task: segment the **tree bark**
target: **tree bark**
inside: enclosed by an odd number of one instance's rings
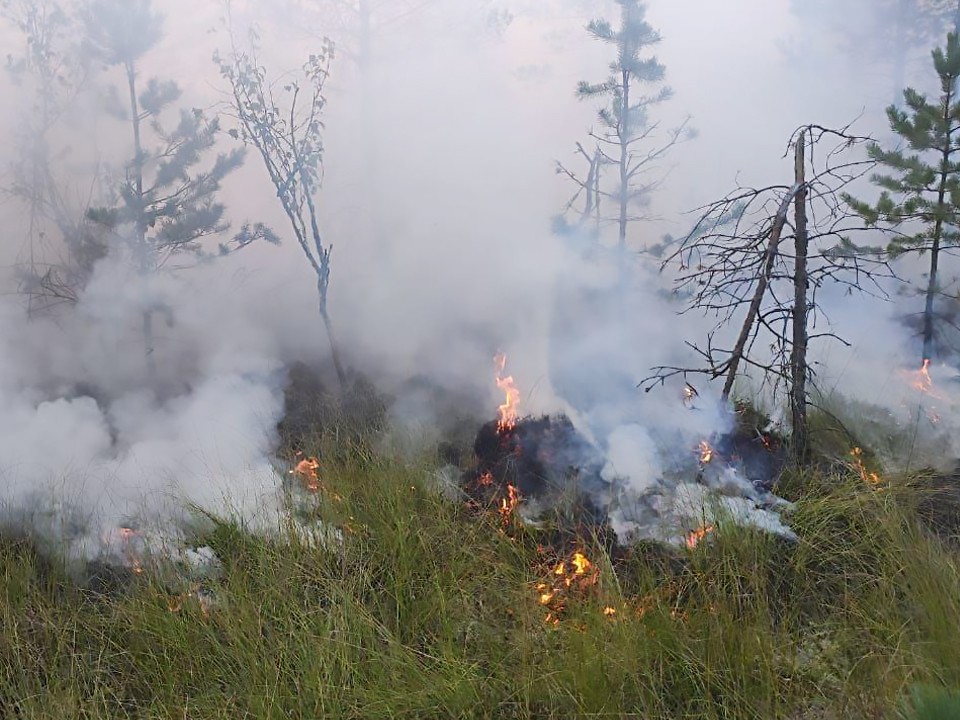
[[[620,190],[619,195],[619,223],[618,248],[621,254],[626,252],[628,218],[629,176],[628,166],[629,162],[629,138],[630,128],[629,124],[630,104],[630,76],[629,71],[623,69],[621,90],[622,94],[621,103],[621,113],[619,133],[620,154],[619,167]]]
[[[726,379],[722,393],[722,397],[724,401],[728,400],[753,327],[756,321],[762,302],[767,290],[770,276],[777,256],[783,229],[786,222],[787,212],[798,189],[795,185],[782,201],[774,220],[765,254],[763,269],[758,280],[757,286],[739,335],[729,360]]]
[[[156,378],[156,361],[154,355],[154,346],[153,315],[152,310],[147,309],[142,312],[142,330],[144,339],[145,359],[148,378],[152,383]]]
[[[898,16],[896,24],[896,35],[892,51],[893,63],[893,95],[892,104],[901,107],[903,100],[903,93],[906,83],[906,74],[909,55],[907,44],[907,28],[910,23],[911,14],[910,9],[910,0],[900,0],[898,10]]]
[[[794,459],[798,464],[804,463],[808,455],[808,435],[806,382],[808,372],[807,355],[808,333],[808,307],[807,303],[808,281],[807,255],[809,242],[806,204],[808,193],[805,178],[805,132],[801,132],[796,142],[795,155],[795,179],[797,190],[794,201],[795,211],[795,256],[794,287],[795,295],[792,316],[792,344],[790,360],[791,370],[790,402],[792,426],[792,447]]]
[[[339,346],[335,338],[330,317],[327,310],[325,292],[319,288],[320,294],[319,311],[324,323],[325,329],[330,345],[332,358],[341,392],[342,393],[346,386],[346,377],[339,350]]]
[[[143,172],[144,159],[141,136],[141,119],[136,90],[136,69],[133,63],[127,63],[125,67],[128,83],[129,99],[134,146],[134,177],[136,205],[135,229],[137,244],[138,260],[142,269],[147,270],[146,233],[146,225],[143,204],[143,193],[144,189]]]
[[[152,264],[146,241],[146,220],[144,210],[144,186],[143,173],[144,159],[141,135],[141,118],[137,96],[136,83],[136,66],[131,62],[127,62],[125,68],[127,77],[134,147],[135,221],[137,263],[141,274],[150,273]],[[154,337],[151,308],[145,308],[142,314],[142,330],[144,338],[146,368],[148,378],[152,383],[156,377],[156,363],[154,355]]]
[[[942,242],[948,180],[950,176],[950,158],[953,147],[952,115],[954,96],[953,87],[947,89],[943,105],[945,125],[948,129],[941,148],[941,163],[936,210],[937,212],[931,246],[930,269],[926,293],[923,323],[923,350],[922,365],[926,367],[932,359],[934,338],[934,303],[938,285],[939,256]]]

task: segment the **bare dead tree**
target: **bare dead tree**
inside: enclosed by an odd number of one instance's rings
[[[594,222],[593,235],[598,239],[601,225],[601,196],[602,156],[599,148],[595,148],[592,153],[588,152],[579,141],[576,145],[577,154],[585,160],[588,168],[585,177],[581,177],[577,172],[570,169],[560,161],[556,162],[556,173],[565,177],[573,183],[577,189],[565,205],[560,217],[566,222],[565,218],[568,213],[574,210],[582,200],[582,205],[574,225],[578,229],[585,229],[591,220]]]
[[[341,388],[346,380],[328,309],[328,293],[330,282],[332,245],[326,242],[320,230],[321,223],[314,197],[322,182],[324,143],[322,114],[326,104],[324,89],[334,51],[332,42],[328,41],[304,62],[300,79],[287,79],[281,84],[269,81],[265,67],[258,61],[256,33],[251,33],[250,51],[240,52],[233,42],[231,57],[223,58],[218,54],[213,58],[230,87],[229,104],[239,127],[230,133],[257,150],[299,246],[315,275],[318,295],[318,308],[330,344],[333,361]]]
[[[787,154],[794,154],[794,183],[756,188],[740,187],[726,197],[699,210],[700,216],[693,230],[664,262],[662,267],[679,266],[675,289],[686,301],[684,312],[702,312],[716,319],[704,345],[686,343],[702,361],[698,366],[657,366],[640,384],[647,392],[672,377],[698,375],[724,380],[722,398],[728,400],[738,378],[757,371],[762,383],[771,383],[775,396],[786,390],[791,412],[794,457],[801,463],[807,454],[807,410],[813,373],[806,354],[811,340],[830,338],[845,342],[831,330],[816,331],[818,321],[826,321],[817,291],[828,285],[841,285],[848,291],[885,296],[879,280],[893,276],[877,249],[857,246],[850,237],[868,228],[843,202],[842,190],[871,170],[874,161],[850,154],[871,140],[851,134],[848,127],[837,130],[811,124],[798,129],[789,140]],[[729,347],[715,344],[717,335],[742,316],[735,342]],[[826,142],[833,142],[821,161],[815,150]]]

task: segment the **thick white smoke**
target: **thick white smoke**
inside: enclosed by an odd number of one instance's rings
[[[574,146],[596,127],[596,107],[574,99],[577,81],[604,79],[612,51],[582,30],[593,15],[616,16],[616,3],[574,0],[545,3],[378,3],[367,66],[357,67],[356,28],[314,11],[320,4],[295,2],[256,4],[236,1],[235,20],[260,24],[263,60],[280,79],[304,60],[320,36],[330,34],[341,46],[328,97],[323,231],[334,244],[330,312],[350,365],[369,374],[381,388],[399,395],[394,418],[432,426],[436,438],[451,414],[435,402],[434,386],[485,400],[491,416],[501,399],[493,383],[491,357],[502,348],[522,394],[522,413],[566,411],[606,458],[605,478],[626,478],[632,493],[660,492],[657,513],[688,523],[684,508],[697,493],[682,480],[700,441],[729,429],[731,420],[712,389],[701,383],[694,408],[684,404],[677,385],[644,393],[636,387],[654,365],[694,362],[683,341],[702,341],[711,319],[680,315],[654,260],[639,259],[626,289],[616,282],[624,268],[584,261],[579,250],[550,231],[550,220],[570,198],[570,189],[555,173],[555,161],[575,162]],[[16,298],[0,302],[0,493],[6,522],[24,528],[60,527],[75,557],[90,557],[103,550],[103,533],[187,503],[250,517],[275,499],[280,479],[272,465],[286,369],[294,359],[321,359],[328,350],[316,309],[314,279],[289,236],[281,248],[255,247],[209,266],[143,279],[115,261],[102,262],[75,309],[28,319]],[[667,231],[681,236],[693,222],[689,210],[724,195],[738,180],[750,184],[789,182],[791,166],[780,158],[793,128],[810,121],[841,126],[864,111],[863,133],[882,129],[887,80],[811,73],[784,51],[800,33],[784,3],[748,0],[688,6],[653,0],[648,18],[665,36],[658,52],[675,92],[661,119],[668,128],[690,113],[701,137],[676,149],[657,171],[664,183],[652,199],[653,218],[630,231],[632,248],[651,246]],[[890,398],[888,374],[908,362],[903,331],[882,301],[829,297],[837,331],[855,342],[852,352],[819,349],[823,384],[875,404]],[[218,13],[177,0],[155,0],[167,17],[163,45],[144,62],[143,74],[172,75],[185,86],[185,102],[215,108],[223,87],[209,56],[227,44],[222,34],[208,34]],[[81,169],[88,155],[116,163],[129,156],[128,128],[100,115],[93,89],[77,104],[79,138],[62,127],[55,138],[74,148],[65,184],[73,190],[90,182]],[[253,157],[225,189],[232,219],[265,220],[285,234],[274,193]],[[730,514],[776,529],[745,486],[723,499]],[[154,311],[156,378],[147,377],[140,316]],[[5,216],[5,233],[18,238],[25,220]],[[623,518],[624,534],[651,520],[649,514],[637,521]],[[52,497],[65,509],[57,515],[40,511]]]
[[[62,537],[49,537],[69,559],[91,559],[106,550],[117,529],[165,526],[172,540],[190,507],[254,521],[261,509],[277,506],[278,476],[272,459],[277,443],[276,425],[282,415],[285,374],[266,330],[247,329],[229,319],[242,315],[243,297],[226,301],[216,277],[200,282],[160,276],[144,283],[113,263],[102,263],[75,310],[28,321],[22,307],[8,302],[3,305],[0,334],[11,342],[0,364],[0,445],[3,523],[20,531],[60,531]],[[143,338],[138,335],[143,308],[160,306],[170,322],[156,344],[157,379],[147,378]]]

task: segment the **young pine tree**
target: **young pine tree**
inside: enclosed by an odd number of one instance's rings
[[[645,20],[646,6],[639,0],[615,0],[621,9],[620,24],[616,30],[607,19],[595,19],[586,27],[592,36],[617,48],[617,58],[610,66],[610,74],[604,82],[592,84],[582,80],[576,92],[581,99],[602,99],[607,102],[598,113],[603,130],[595,135],[603,164],[616,166],[614,190],[601,193],[614,201],[617,209],[618,250],[626,250],[628,224],[638,219],[630,210],[643,204],[656,183],[647,176],[655,164],[686,132],[686,123],[671,132],[665,142],[644,147],[643,143],[650,143],[656,127],[649,121],[649,108],[671,98],[671,88],[661,87],[650,94],[643,93],[644,86],[657,86],[664,80],[665,68],[654,56],[645,56],[648,50],[660,42],[660,34]]]
[[[129,124],[132,155],[126,167],[126,176],[118,188],[115,206],[90,210],[90,218],[116,231],[127,241],[136,270],[144,275],[160,270],[172,255],[188,253],[199,259],[226,253],[260,238],[276,241],[272,233],[262,225],[246,226],[229,242],[218,242],[216,254],[206,252],[201,241],[222,236],[230,229],[224,217],[226,207],[217,199],[224,178],[243,163],[243,149],[217,154],[207,162],[220,128],[218,117],[209,118],[199,109],[181,109],[177,123],[168,128],[162,122],[164,114],[179,100],[182,92],[175,82],[151,78],[143,83],[139,75],[140,60],[155,47],[161,35],[161,18],[152,9],[150,0],[88,0],[83,15],[90,52],[108,67],[119,67],[123,74],[123,91],[112,88],[110,111],[116,118]],[[148,374],[154,375],[152,314],[159,308],[143,309],[143,330],[146,347]]]
[[[877,144],[870,145],[869,154],[890,172],[874,174],[870,180],[882,189],[879,200],[874,205],[846,196],[847,203],[872,226],[885,226],[895,233],[887,249],[893,258],[911,253],[928,254],[929,264],[922,328],[924,364],[928,364],[934,352],[937,298],[940,294],[941,260],[946,250],[960,246],[960,157],[960,98],[957,93],[960,76],[960,42],[956,33],[950,33],[945,47],[933,51],[933,63],[940,81],[941,93],[937,101],[931,102],[926,96],[911,88],[904,91],[905,108],[889,107],[887,113],[892,130],[905,141],[905,148],[886,149]]]

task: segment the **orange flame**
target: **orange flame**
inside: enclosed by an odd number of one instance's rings
[[[508,492],[507,497],[502,498],[500,504],[498,511],[504,524],[508,523],[512,515],[522,499],[520,492],[515,486],[508,484],[507,489]]]
[[[854,459],[854,465],[864,482],[871,485],[878,485],[881,481],[880,476],[874,472],[868,472],[862,460],[863,452],[861,447],[854,447],[851,451],[851,455]]]
[[[929,359],[924,359],[920,370],[915,373],[915,378],[913,385],[917,390],[923,393],[930,393],[933,386],[932,378],[929,371],[931,362]]]
[[[303,482],[305,488],[311,492],[318,492],[321,488],[318,472],[320,464],[316,457],[303,457],[289,473],[296,476]]]
[[[520,393],[514,384],[513,376],[502,376],[506,363],[506,355],[500,351],[494,358],[496,373],[496,386],[505,393],[505,403],[498,407],[498,432],[503,433],[512,430],[516,425],[519,415],[518,410]]]
[[[584,575],[590,568],[592,564],[581,552],[575,552],[570,562],[574,565],[574,573],[579,576]]]
[[[705,440],[700,442],[698,447],[700,462],[702,464],[709,464],[712,460],[714,455],[714,451],[710,444]]]
[[[608,606],[603,609],[603,614],[608,617],[612,617],[616,616],[617,612],[616,608]]]
[[[555,564],[550,571],[550,579],[542,581],[536,585],[539,603],[549,611],[544,619],[546,623],[555,625],[559,623],[564,614],[568,597],[573,593],[582,594],[599,581],[599,571],[583,552],[577,550],[570,557]],[[605,611],[605,615],[612,615]]]
[[[931,362],[929,359],[924,359],[921,368],[917,371],[910,372],[908,375],[911,379],[911,385],[917,391],[934,399],[943,399],[942,396],[934,392],[934,387],[932,377],[930,372]],[[931,406],[925,409],[927,416],[930,422],[935,425],[939,424],[941,417],[936,407]]]
[[[706,525],[689,533],[686,539],[686,544],[687,548],[692,550],[696,548],[700,542],[706,538],[711,533],[715,531],[715,527],[712,525]]]

